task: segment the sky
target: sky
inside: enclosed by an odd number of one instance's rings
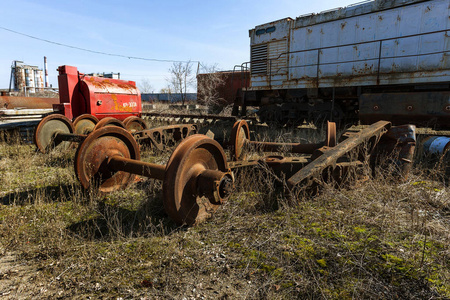
[[[12,61],[17,60],[44,69],[43,57],[47,56],[49,80],[53,87],[57,86],[57,67],[63,65],[76,66],[81,73],[120,73],[122,79],[135,81],[139,86],[145,82],[149,83],[155,93],[168,86],[169,70],[174,61],[191,61],[195,73],[198,63],[221,70],[232,70],[234,66],[249,61],[250,51],[248,31],[256,26],[287,17],[295,18],[304,14],[315,13],[352,4],[359,0],[322,0],[318,1],[294,0],[227,0],[161,0],[157,1],[149,0],[109,0],[76,0],[42,0],[36,1],[14,0],[0,0],[2,11],[0,22],[0,89],[9,87]],[[81,48],[106,54],[95,53],[59,45],[55,43]],[[125,57],[112,56],[107,54],[117,54]],[[188,89],[195,93],[195,86]],[[129,57],[136,57],[145,59],[134,59]]]

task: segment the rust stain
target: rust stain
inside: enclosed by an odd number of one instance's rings
[[[114,108],[117,112],[118,111],[132,112],[132,107],[125,107],[121,104],[119,102],[117,98],[117,95],[113,94],[111,94],[111,98],[113,99],[114,103]]]
[[[344,29],[347,24],[347,22],[343,22],[345,23],[341,23],[341,29]]]

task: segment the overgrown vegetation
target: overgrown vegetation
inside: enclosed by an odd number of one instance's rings
[[[236,191],[228,202],[209,221],[194,228],[177,227],[165,214],[162,205],[161,182],[145,178],[123,191],[103,196],[94,191],[84,192],[76,180],[73,169],[74,150],[65,153],[37,154],[32,145],[9,141],[0,143],[0,294],[6,298],[73,298],[216,299],[290,299],[294,298],[345,299],[450,299],[450,193],[445,172],[448,162],[442,162],[438,168],[418,151],[414,168],[407,181],[399,183],[389,178],[373,178],[356,188],[338,190],[326,185],[318,196],[299,199],[298,205],[292,205],[277,187],[275,175],[263,170],[242,170],[237,175]],[[144,160],[165,163],[170,154],[147,151],[142,154]],[[298,137],[278,132],[279,140],[292,141]],[[262,132],[258,137],[272,136],[273,132]],[[314,142],[315,137],[308,136],[306,140]]]

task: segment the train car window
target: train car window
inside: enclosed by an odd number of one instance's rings
[[[256,31],[256,35],[260,35],[265,33],[267,31],[264,29],[260,29]]]
[[[267,34],[268,33],[271,33],[275,31],[277,29],[275,28],[277,27],[274,26],[270,27],[265,30]]]

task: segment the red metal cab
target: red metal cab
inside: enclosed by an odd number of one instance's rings
[[[63,65],[58,68],[59,74],[58,78],[60,99],[60,104],[55,104],[54,109],[59,111],[67,117],[71,119],[83,114],[90,114],[100,119],[107,117],[113,117],[122,120],[130,116],[141,116],[142,110],[140,93],[134,81],[127,81],[123,80],[88,76],[78,72],[76,67]]]

